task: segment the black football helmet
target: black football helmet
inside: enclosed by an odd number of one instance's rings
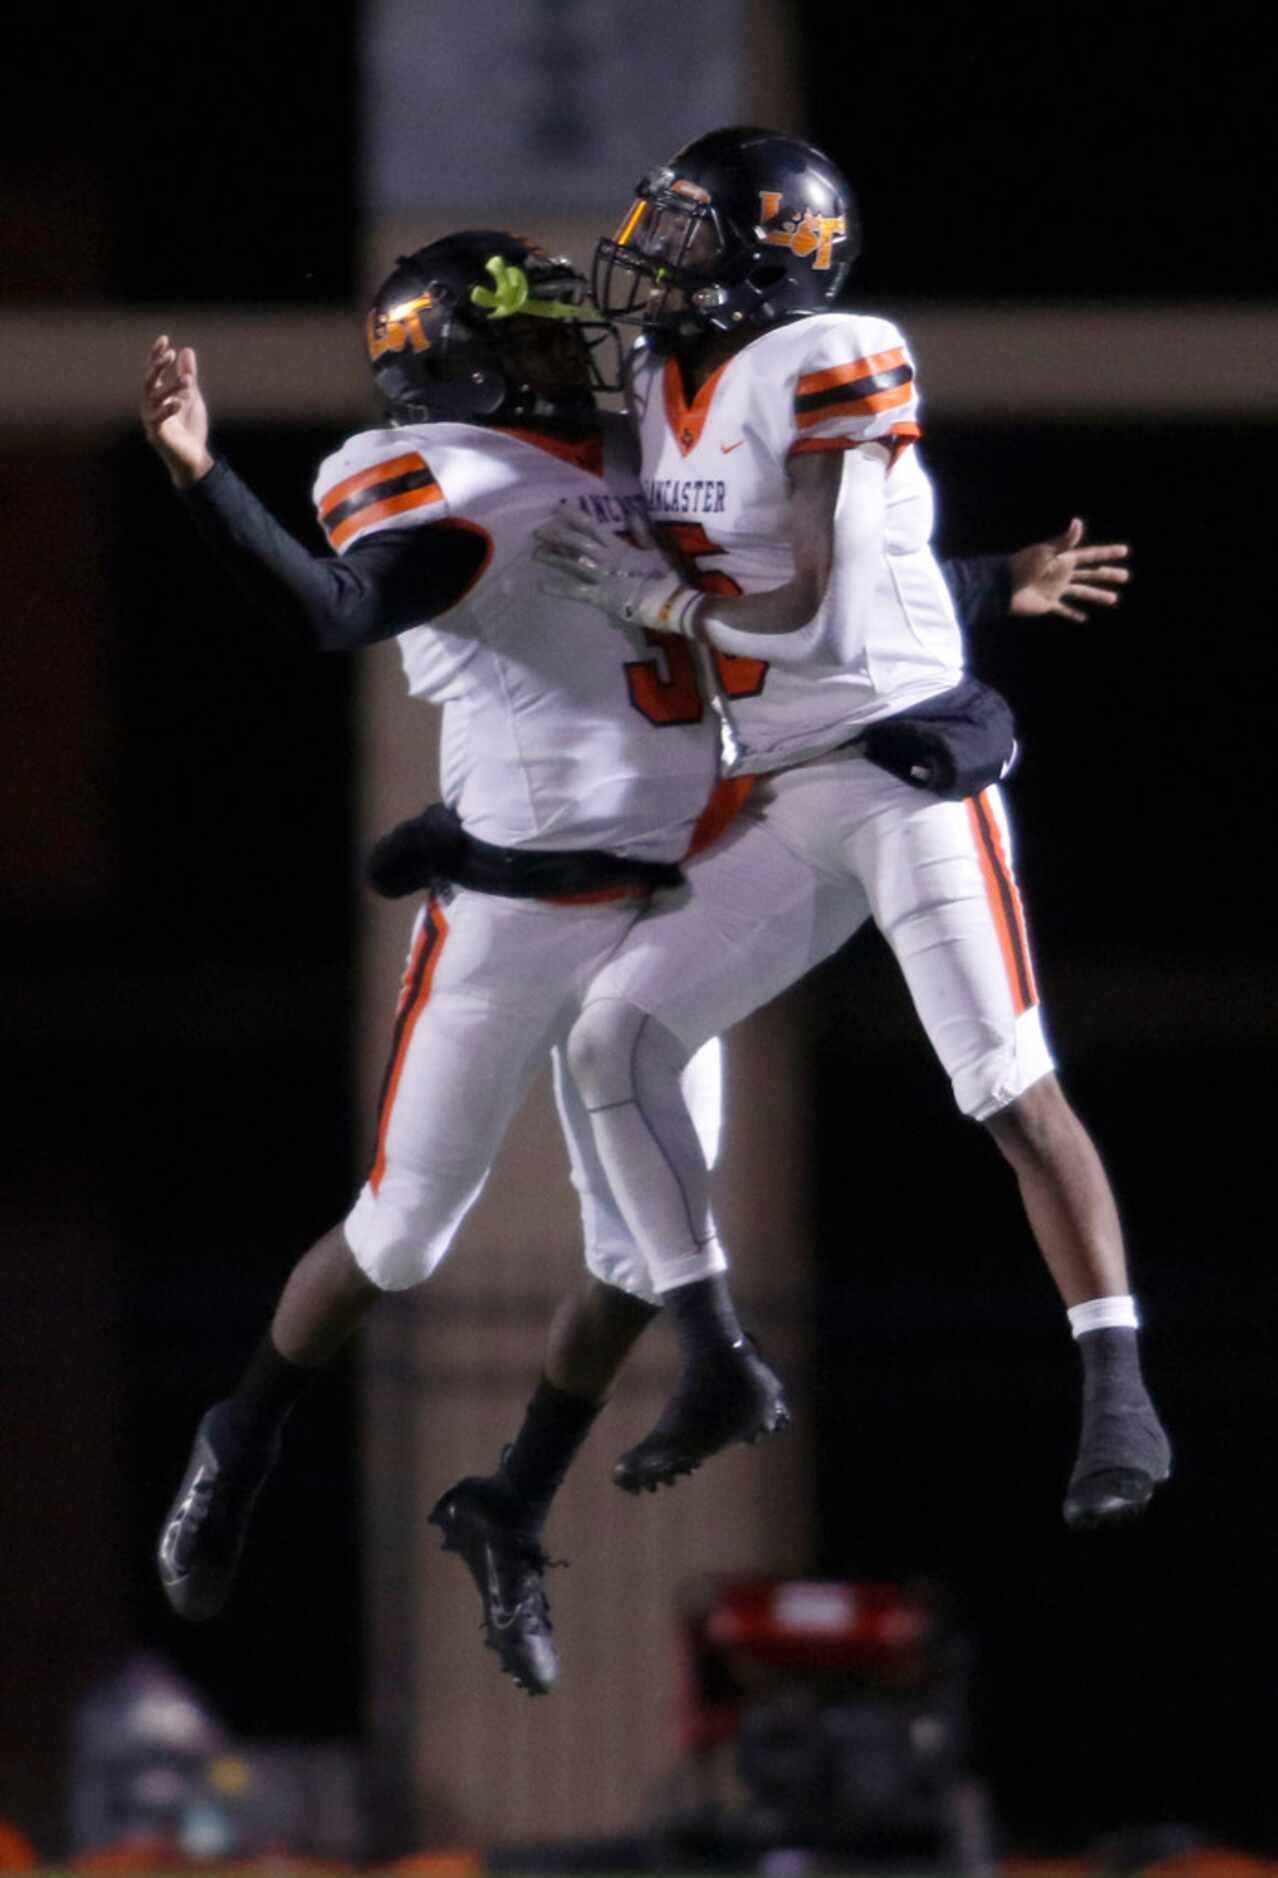
[[[694,140],[637,185],[636,198],[614,238],[597,243],[593,277],[594,300],[606,318],[632,322],[672,335],[766,325],[830,309],[860,248],[860,225],[852,189],[836,165],[808,142],[765,130],[736,127],[717,130]]]
[[[399,260],[377,294],[366,320],[366,344],[369,361],[393,423],[441,420],[483,423],[578,420],[592,415],[595,390],[616,389],[617,372],[606,378],[596,365],[596,350],[617,333],[588,303],[586,280],[567,260],[549,257],[534,243],[501,231],[469,230],[447,236]]]

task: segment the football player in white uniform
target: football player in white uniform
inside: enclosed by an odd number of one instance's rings
[[[584,303],[585,280],[529,244],[502,233],[468,230],[399,261],[368,315],[367,352],[392,421],[351,438],[318,472],[315,505],[333,554],[316,555],[284,531],[225,461],[213,457],[194,352],[159,338],[151,352],[142,409],[144,427],[203,534],[270,611],[298,616],[326,647],[345,649],[397,634],[410,691],[442,706],[443,803],[401,826],[375,848],[371,873],[384,892],[422,894],[400,998],[372,1165],[352,1211],[294,1267],[267,1335],[235,1392],[202,1417],[185,1476],[162,1531],[157,1562],[169,1603],[185,1618],[213,1617],[228,1598],[255,1496],[277,1455],[284,1420],[302,1389],[380,1296],[427,1279],[480,1191],[503,1133],[541,1061],[563,1041],[586,987],[656,889],[673,883],[717,781],[717,736],[660,656],[601,633],[592,607],[544,595],[532,559],[534,528],[564,506],[620,531],[642,510],[633,444],[624,421],[595,412],[591,343],[607,334]],[[557,1673],[532,1506],[546,1470],[568,1463],[624,1354],[655,1309],[644,1261],[612,1203],[574,1087],[556,1079],[593,1278],[573,1308],[573,1335],[552,1337],[536,1414],[506,1465],[520,1502],[503,1479],[452,1492],[432,1515],[477,1578],[490,1640],[521,1687],[542,1692]],[[779,1386],[761,1362],[755,1370],[779,1423],[785,1414]]]
[[[764,1408],[726,1286],[702,1157],[678,1090],[690,1054],[793,981],[872,917],[892,948],[962,1111],[983,1123],[1013,1167],[1032,1231],[1064,1303],[1083,1360],[1083,1430],[1063,1509],[1071,1528],[1121,1524],[1141,1511],[1170,1468],[1169,1446],[1141,1376],[1122,1232],[1098,1153],[1058,1085],[1044,1032],[1000,782],[1016,754],[1010,715],[999,697],[966,677],[959,624],[930,546],[933,498],[917,454],[919,396],[908,342],[888,320],[833,310],[859,241],[852,194],[837,168],[807,143],[757,130],[726,130],[700,138],[646,178],[615,239],[599,244],[594,296],[605,313],[642,322],[630,384],[649,519],[675,559],[623,545],[567,510],[541,536],[555,591],[592,599],[637,649],[653,631],[680,634],[711,687],[735,773],[759,778],[728,836],[689,868],[690,896],[649,910],[600,974],[570,1040],[569,1055],[610,1181],[690,1355],[675,1395],[653,1431],[618,1464],[616,1480],[631,1491],[671,1481],[757,1427]],[[1104,600],[1120,569],[1099,568],[1081,597]]]

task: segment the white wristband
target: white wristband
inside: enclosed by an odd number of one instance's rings
[[[655,630],[676,634],[691,640],[699,639],[698,620],[706,596],[699,591],[679,584],[675,587],[659,610]]]
[[[704,596],[701,592],[686,585],[677,574],[656,575],[642,581],[626,580],[625,587],[634,591],[623,591],[621,614],[628,621],[638,623],[650,630],[691,638],[695,637],[696,616]]]

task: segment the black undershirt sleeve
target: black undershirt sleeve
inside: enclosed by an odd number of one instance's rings
[[[180,494],[199,531],[256,606],[274,619],[285,618],[301,624],[324,650],[348,650],[372,644],[446,612],[462,597],[482,566],[488,542],[478,531],[450,527],[445,523],[382,531],[355,545],[345,557],[312,553],[283,527],[230,466],[220,459],[202,479]]]
[[[989,626],[1005,619],[1010,611],[1012,594],[1010,557],[1002,554],[941,559],[940,564],[960,622],[965,630]]]

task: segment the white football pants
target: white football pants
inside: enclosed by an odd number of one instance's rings
[[[653,1296],[645,1262],[610,1193],[580,1096],[562,1070],[558,1053],[592,980],[631,927],[645,902],[635,898],[589,906],[518,900],[458,890],[446,900],[432,899],[417,914],[398,1004],[392,1049],[383,1088],[373,1166],[344,1228],[360,1269],[383,1290],[406,1289],[431,1275],[481,1191],[502,1138],[548,1051],[553,1052],[556,1097],[582,1212],[587,1267],[604,1281],[648,1299]],[[686,1098],[700,1131],[701,1153],[712,1162],[717,1148],[721,1102],[718,1046],[713,1042],[686,1067]]]
[[[1004,1107],[1054,1066],[1043,1033],[1005,809],[996,788],[966,802],[950,803],[904,784],[859,755],[841,753],[762,780],[723,840],[688,864],[689,893],[653,903],[598,975],[569,1042],[569,1063],[591,1117],[602,1164],[660,1292],[718,1269],[722,1257],[710,1215],[707,1172],[676,1085],[680,1067],[700,1045],[764,1004],[843,944],[867,917],[873,917],[897,957],[921,1020],[964,1113],[983,1120]]]

